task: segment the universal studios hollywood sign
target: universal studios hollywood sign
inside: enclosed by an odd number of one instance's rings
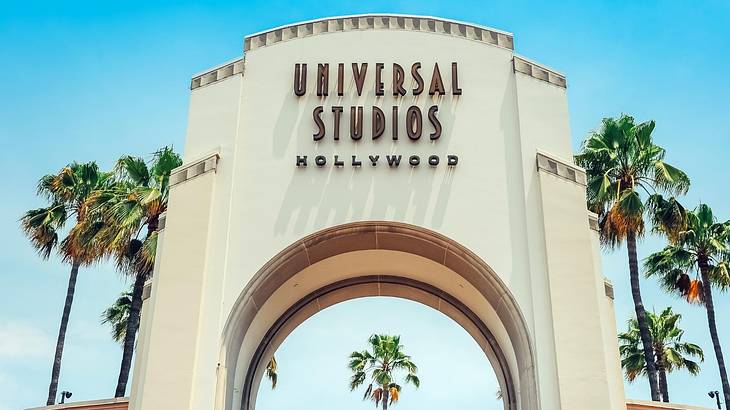
[[[389,127],[389,135],[395,142],[401,138],[416,141],[423,139],[436,141],[441,137],[443,128],[438,116],[439,105],[432,105],[425,111],[413,104],[404,110],[394,104],[388,114],[379,106],[366,107],[362,106],[320,105],[313,108],[312,117],[316,131],[312,136],[313,141],[349,139],[356,142],[368,138],[374,141],[384,136]],[[430,96],[461,95],[458,78],[458,66],[456,62],[451,63],[449,81],[445,81],[437,62],[430,71],[430,81],[426,84],[420,62],[415,62],[409,68],[409,76],[403,66],[393,62],[390,73],[385,72],[385,63],[376,63],[374,69],[374,83],[369,86],[374,88],[375,96],[385,96],[384,78],[389,73],[392,77],[392,95],[396,100],[409,95],[418,96],[425,92]],[[352,63],[347,72],[345,63],[332,64],[333,74],[328,63],[317,64],[314,86],[307,87],[307,63],[297,63],[294,67],[293,93],[299,98],[311,92],[323,99],[332,93],[340,97],[344,96],[345,81],[354,80],[357,95],[362,96],[368,71],[368,63]],[[459,160],[457,155],[447,155],[445,159],[433,154],[423,159],[418,155],[405,156],[401,154],[381,155],[375,153],[365,156],[354,155],[329,157],[322,155],[296,155],[296,166],[300,168],[314,167],[362,167],[364,163],[375,167],[381,165],[396,168],[403,164],[412,167],[426,166],[433,167],[442,166],[455,167]],[[364,136],[363,121],[370,121],[371,127],[370,135]],[[399,126],[402,122],[405,126],[405,136],[399,136]],[[343,115],[349,112],[349,124],[342,122]],[[406,89],[404,85],[408,79],[413,88]],[[334,86],[330,90],[330,78]]]

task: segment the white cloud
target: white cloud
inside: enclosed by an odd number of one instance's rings
[[[43,358],[50,357],[52,353],[52,342],[48,334],[41,329],[26,322],[11,322],[0,326],[0,359],[14,359]]]

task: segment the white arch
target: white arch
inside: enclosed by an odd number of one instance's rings
[[[467,249],[442,235],[416,226],[392,222],[357,222],[326,229],[299,240],[278,254],[259,270],[240,295],[227,321],[222,337],[217,397],[220,408],[253,410],[256,390],[264,364],[261,359],[274,350],[295,327],[319,310],[345,300],[372,295],[397,296],[417,301],[438,309],[464,327],[482,347],[493,366],[506,397],[505,408],[510,410],[539,409],[533,347],[525,321],[515,300],[506,286],[488,265]]]

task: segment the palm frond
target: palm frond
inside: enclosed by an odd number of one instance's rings
[[[654,143],[652,135],[656,125],[654,121],[648,121],[637,124],[633,117],[623,114],[617,118],[603,118],[600,129],[590,133],[582,143],[580,151],[575,157],[575,162],[586,170],[587,180],[587,204],[589,209],[599,215],[600,236],[602,245],[610,249],[623,242],[629,232],[633,232],[637,237],[642,235],[644,231],[643,215],[646,211],[653,209],[649,204],[643,205],[653,195],[659,193],[677,194],[686,192],[689,185],[689,180],[684,172],[664,162],[665,150]]]
[[[669,373],[682,369],[686,369],[693,375],[699,371],[699,365],[692,359],[704,360],[704,355],[701,348],[695,344],[684,342],[682,338],[684,333],[679,327],[681,315],[672,311],[671,307],[665,309],[658,315],[650,311],[646,311],[646,317],[653,342],[656,363],[660,365]],[[630,319],[627,331],[618,334],[621,365],[627,380],[632,383],[638,376],[646,376],[646,364],[637,319]]]
[[[131,305],[132,293],[131,291],[121,293],[114,304],[110,306],[101,313],[100,320],[101,324],[108,324],[111,328],[112,339],[117,342],[123,343],[125,338],[126,332],[127,322]]]
[[[274,355],[273,355],[267,363],[266,370],[266,376],[271,382],[272,389],[276,388],[278,380],[278,365]]]

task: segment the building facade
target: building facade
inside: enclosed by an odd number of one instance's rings
[[[595,218],[585,207],[585,172],[572,163],[565,76],[514,53],[512,34],[484,27],[432,17],[367,15],[328,18],[286,26],[245,37],[243,57],[193,77],[184,164],[172,174],[169,207],[161,233],[154,276],[147,284],[129,408],[135,410],[182,409],[252,410],[256,393],[267,358],[296,326],[325,307],[356,297],[384,295],[408,298],[439,310],[464,327],[482,348],[497,373],[506,409],[626,409],[617,349],[611,285],[602,277]]]

